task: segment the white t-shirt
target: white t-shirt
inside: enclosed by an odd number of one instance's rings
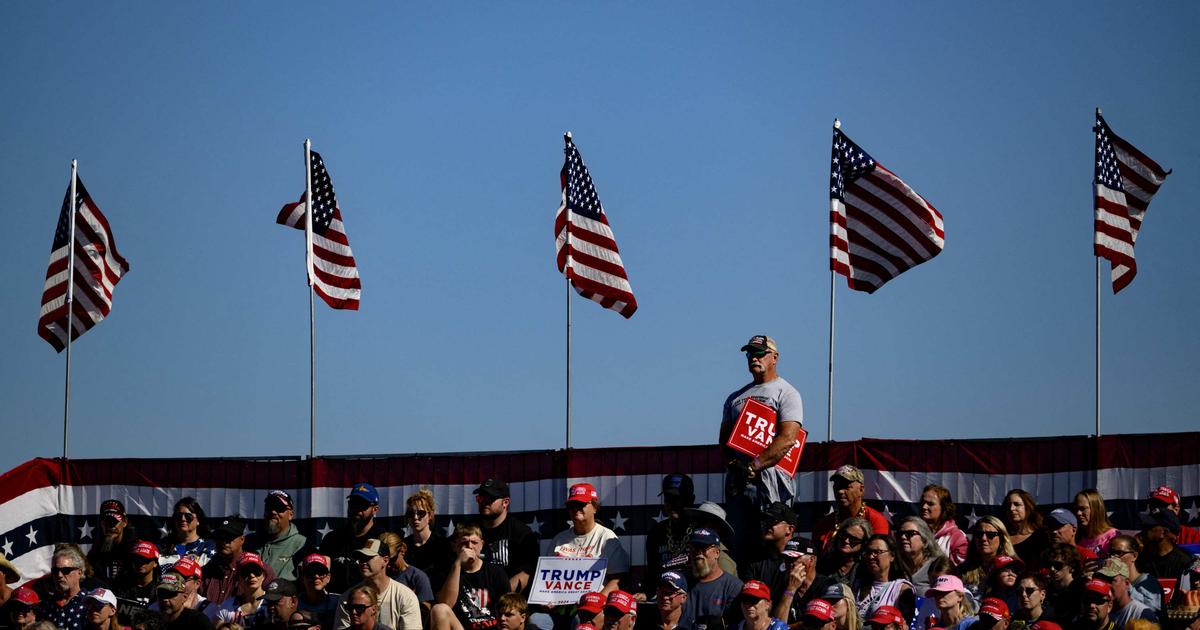
[[[552,544],[552,553],[559,557],[588,558],[604,558],[608,560],[607,575],[628,573],[630,569],[630,560],[617,535],[611,530],[597,522],[588,534],[576,535],[573,528],[565,530],[554,537]]]
[[[421,621],[421,608],[420,603],[414,591],[408,587],[394,580],[389,580],[387,588],[380,594],[377,623],[387,626],[396,630],[420,630],[422,626]],[[347,600],[344,594],[337,608],[333,626],[335,630],[343,630],[350,627],[350,620],[345,605]],[[347,594],[355,588],[347,588]]]

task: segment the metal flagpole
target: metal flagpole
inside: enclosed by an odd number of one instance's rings
[[[570,208],[565,208],[564,213],[566,236],[566,257],[564,271],[566,278],[566,416],[565,447],[568,451],[571,446],[572,400],[571,355],[572,338],[571,333],[572,324],[571,309],[571,282],[569,276],[572,255],[571,248],[571,225]],[[564,143],[570,144],[572,136],[571,131],[566,131],[564,135]]]
[[[304,141],[306,171],[305,194],[306,206],[305,213],[306,261],[310,322],[310,449],[309,456],[311,461],[315,456],[315,434],[316,430],[315,389],[316,385],[315,372],[316,368],[315,347],[314,285],[312,216],[313,206],[311,183],[311,142],[309,138]]]
[[[836,271],[831,267],[830,304],[829,327],[829,346],[828,379],[827,418],[827,440],[832,442],[832,432],[833,422],[832,415],[833,393],[834,338],[835,304]],[[840,120],[836,118],[833,124],[835,130],[840,128]],[[831,219],[831,237],[833,233],[833,224]]]
[[[77,161],[72,158],[71,169],[69,210],[70,231],[67,250],[68,264],[68,289],[66,295],[66,317],[67,321],[66,344],[66,367],[65,374],[63,434],[63,456],[64,463],[68,456],[69,403],[70,397],[71,349],[71,340],[73,332],[73,288],[77,195],[76,183],[77,179]]]
[[[827,440],[832,442],[832,431],[833,423],[832,414],[833,392],[834,339],[835,292],[836,280],[836,272],[831,270],[829,330],[829,354],[828,377],[827,428]]]
[[[1100,437],[1100,329],[1101,270],[1100,257],[1097,253],[1096,257],[1095,304],[1095,436]],[[1091,193],[1094,204],[1095,189],[1094,184]],[[1098,117],[1101,113],[1101,109],[1097,106],[1096,111]]]

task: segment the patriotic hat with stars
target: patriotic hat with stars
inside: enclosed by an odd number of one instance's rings
[[[103,588],[97,588],[87,593],[86,598],[110,605],[116,608],[117,604],[117,599],[113,592]]]

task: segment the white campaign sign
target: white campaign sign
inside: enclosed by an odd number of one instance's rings
[[[528,602],[532,604],[538,604],[551,606],[576,604],[582,595],[589,592],[599,592],[604,588],[607,565],[607,558],[567,558],[551,556],[540,557],[532,580],[532,586]]]

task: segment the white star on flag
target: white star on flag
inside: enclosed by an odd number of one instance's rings
[[[451,519],[445,528],[445,536],[448,538],[453,536],[454,530],[454,523],[452,519]]]
[[[660,523],[668,518],[663,513],[660,509],[657,515],[653,519],[656,523]]]
[[[322,525],[324,526],[316,531],[321,534],[323,538],[334,530],[330,527],[327,521]]]
[[[895,513],[893,513],[885,502],[883,504],[883,508],[882,512],[886,517],[889,522],[894,520]]]
[[[535,515],[529,525],[533,532],[540,535],[542,527],[542,524],[538,517]]]
[[[86,520],[83,525],[76,529],[79,529],[81,534],[80,537],[81,540],[91,537],[91,533],[94,529]]]
[[[981,517],[977,515],[975,507],[973,507],[971,512],[969,515],[965,515],[969,523],[968,529],[973,529],[977,521],[979,521]]]
[[[2,547],[5,558],[13,556],[13,543],[6,538],[5,538]]]
[[[624,518],[618,510],[612,521],[614,530],[621,530],[625,529],[625,524],[628,519]]]
[[[30,530],[28,534],[26,534],[26,538],[30,541],[30,546],[35,546],[37,543],[37,531],[30,525]]]
[[[1189,522],[1194,521],[1200,513],[1200,507],[1197,507],[1197,503],[1194,499],[1190,507],[1186,511],[1189,517]]]

